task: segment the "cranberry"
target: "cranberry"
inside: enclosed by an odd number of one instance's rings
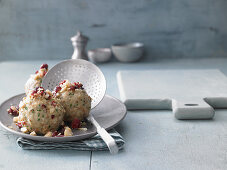
[[[24,125],[27,123],[23,121],[22,122],[21,120],[21,124]]]
[[[20,115],[18,114],[20,113],[16,110],[17,111],[13,111],[12,114],[14,116]]]
[[[61,89],[61,87],[60,86],[56,86],[54,90],[56,93],[60,91]]]
[[[37,93],[37,91],[35,90],[30,94],[33,95]]]
[[[40,91],[40,94],[43,95],[44,93],[44,91]]]
[[[54,133],[53,131],[52,137],[54,137],[58,135],[58,132],[56,130]]]
[[[76,129],[80,127],[80,120],[76,118],[72,121],[71,125],[72,129]]]
[[[14,116],[17,116],[19,113],[19,108],[17,107],[12,106],[7,110],[8,112],[8,114],[10,114]]]
[[[43,73],[43,76],[45,76],[47,72],[45,70]]]
[[[55,107],[56,106],[56,102],[54,101],[52,101],[51,105]]]
[[[74,91],[76,88],[75,86],[70,86],[70,90]]]
[[[22,128],[22,124],[20,123],[16,123],[16,125],[20,128]]]
[[[55,117],[55,115],[51,115],[51,119],[54,119]]]
[[[33,95],[37,93],[43,95],[44,93],[44,88],[42,87],[38,87],[32,92],[32,96]]]
[[[34,91],[30,94],[33,96],[36,92]]]
[[[42,87],[38,87],[37,90],[44,91],[44,88]]]
[[[42,104],[42,108],[46,108],[46,105]]]
[[[38,92],[38,88],[39,88],[41,87],[36,87],[33,91],[31,95],[33,95],[37,93]]]
[[[65,83],[67,81],[65,80],[62,81],[58,84],[61,85]]]
[[[40,71],[36,71],[35,74],[36,74]]]
[[[40,68],[41,69],[46,68],[44,69],[48,69],[48,65],[46,64],[42,64]]]
[[[8,114],[12,114],[13,110],[12,111],[11,106],[8,110]]]
[[[78,82],[74,82],[75,88],[78,89],[84,89],[83,86],[84,85]]]

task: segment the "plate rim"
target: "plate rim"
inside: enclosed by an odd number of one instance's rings
[[[36,141],[40,141],[47,142],[45,141],[54,142],[60,142],[73,141],[77,141],[89,138],[96,135],[97,133],[97,131],[96,128],[94,132],[93,132],[82,134],[81,134],[79,139],[75,139],[75,134],[74,136],[58,137],[54,138],[54,137],[34,136],[32,136],[29,134],[28,134],[21,132],[16,131],[10,128],[3,124],[2,120],[0,118],[0,123],[1,127],[17,136],[18,137],[24,137],[24,138]],[[105,94],[103,98],[107,97],[114,100],[123,106],[123,115],[120,120],[115,123],[111,126],[104,128],[107,130],[109,130],[115,127],[116,126],[126,117],[127,113],[127,109],[124,103],[120,100],[115,97],[111,96],[112,95]],[[7,102],[13,98],[16,98],[14,97],[25,95],[25,93],[21,93],[21,94],[16,95],[9,98],[4,101],[0,104],[0,108]],[[47,140],[42,140],[44,138]]]

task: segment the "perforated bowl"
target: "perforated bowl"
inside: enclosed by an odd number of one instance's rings
[[[50,69],[44,78],[42,84],[43,87],[52,91],[60,82],[66,79],[70,81],[71,82],[80,82],[82,83],[84,88],[88,94],[92,99],[91,108],[94,108],[103,98],[105,94],[106,88],[106,81],[104,76],[100,69],[95,65],[85,60],[79,59],[69,59],[71,60],[66,60],[61,62],[57,64],[52,68]]]

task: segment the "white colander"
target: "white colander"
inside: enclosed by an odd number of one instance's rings
[[[60,82],[66,79],[70,81],[71,82],[77,82],[77,81],[82,83],[85,90],[92,99],[91,108],[92,109],[99,104],[105,95],[106,87],[106,81],[104,76],[100,69],[95,65],[85,60],[79,59],[69,59],[71,60],[66,60],[59,63],[49,70],[43,80],[42,85],[45,89],[48,89],[52,91]],[[107,145],[111,153],[116,153],[118,152],[118,148],[113,138],[107,133],[105,129],[101,127],[91,114],[90,114],[88,118],[87,118],[97,129],[97,131]]]
[[[71,82],[76,82],[78,81],[82,83],[84,88],[88,94],[92,99],[91,108],[93,108],[98,105],[103,98],[105,94],[106,88],[106,81],[104,76],[100,69],[95,65],[85,60],[79,59],[69,59],[71,60],[66,60],[59,63],[54,66],[54,67],[50,69],[44,78],[42,84],[43,87],[52,91],[60,82],[66,79],[70,81]]]

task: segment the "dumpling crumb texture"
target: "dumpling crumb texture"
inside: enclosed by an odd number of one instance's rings
[[[41,87],[39,87],[32,91],[25,97],[23,99],[20,103],[19,113],[17,125],[20,128],[27,128],[27,132],[33,132],[33,131],[38,134],[44,135],[49,131],[54,131],[58,129],[58,128],[62,123],[65,112],[65,111],[59,100],[54,97],[50,91],[46,91]],[[16,117],[15,120],[17,119]]]
[[[53,92],[58,99],[59,99],[65,110],[66,111],[64,119],[66,121],[71,121],[75,119],[76,118],[80,120],[80,121],[88,117],[91,107],[91,98],[86,92],[84,89],[82,84],[78,82],[74,83],[71,83],[67,80],[65,80],[59,84],[60,85],[56,87],[54,92]]]

